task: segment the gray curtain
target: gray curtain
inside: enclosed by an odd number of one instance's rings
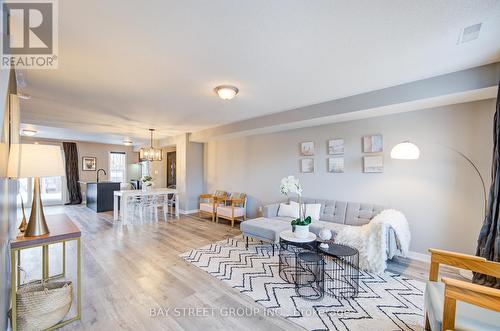
[[[78,166],[79,162],[76,143],[68,142],[63,142],[63,147],[65,158],[67,189],[68,187],[69,197],[68,195],[69,202],[66,204],[82,204],[82,198],[81,189],[79,181],[79,170]]]
[[[497,95],[496,110],[494,120],[493,136],[494,140],[492,170],[491,174],[492,178],[488,201],[488,212],[486,216],[478,238],[478,245],[476,255],[486,258],[487,260],[500,262],[500,207],[499,203],[500,187],[500,120],[499,116],[500,110],[500,87]],[[482,274],[474,273],[473,283],[476,283],[500,289],[500,279]]]

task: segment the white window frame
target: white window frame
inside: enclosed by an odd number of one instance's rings
[[[125,152],[110,151],[109,153],[108,160],[109,164],[108,166],[109,176],[108,176],[110,181],[116,181],[113,177],[112,175],[114,170],[112,168],[112,163],[111,159],[113,154],[124,155],[123,172],[122,170],[123,175],[123,179],[120,183],[126,183],[127,181],[127,153]]]

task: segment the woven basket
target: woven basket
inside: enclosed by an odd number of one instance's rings
[[[17,304],[16,308],[17,322],[17,326],[18,330],[44,330],[56,324],[62,320],[69,311],[71,307],[73,296],[73,287],[71,281],[57,282],[50,282],[41,283],[32,283],[21,286],[17,293]]]

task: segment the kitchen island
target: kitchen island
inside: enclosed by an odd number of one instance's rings
[[[120,191],[120,182],[100,181],[102,182],[86,182],[86,203],[87,207],[97,212],[113,211],[113,200],[115,191]]]

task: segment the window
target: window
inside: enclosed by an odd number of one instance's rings
[[[122,152],[110,152],[109,163],[109,175],[110,181],[119,182],[126,182],[126,153]]]

